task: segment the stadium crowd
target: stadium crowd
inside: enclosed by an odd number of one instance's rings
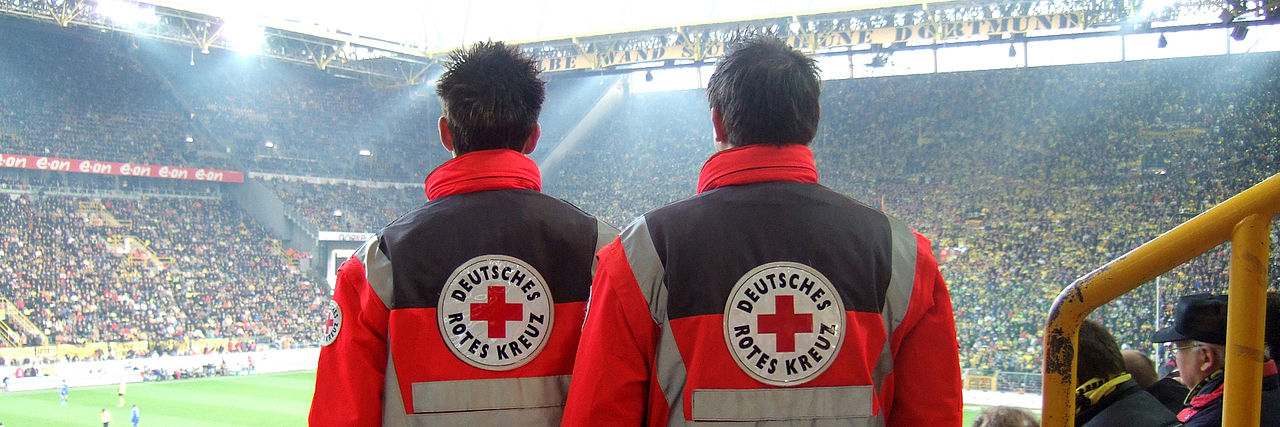
[[[900,217],[931,239],[953,296],[963,365],[974,372],[1039,371],[1044,316],[1059,291],[1069,282],[1276,172],[1280,136],[1280,53],[1253,54],[834,81],[824,82],[822,127],[813,146],[823,184]],[[169,138],[202,129],[253,172],[417,184],[449,155],[437,146],[434,128],[440,105],[423,89],[376,90],[317,71],[220,55],[194,56],[195,66],[118,50],[97,62],[74,58],[104,55],[48,45],[65,53],[38,59],[11,44],[0,49],[0,151],[137,162],[184,163],[206,143],[202,137],[191,146]],[[314,322],[325,292],[274,252],[266,233],[235,206],[209,190],[199,198],[92,198],[0,193],[0,250],[4,259],[32,259],[31,263],[6,263],[0,274],[0,294],[22,307],[57,342],[204,337],[268,336],[273,341],[315,342]],[[700,165],[714,152],[704,90],[629,94],[580,145],[543,173],[544,189],[619,227],[648,210],[693,194]],[[383,188],[275,180],[268,184],[287,205],[320,230],[372,232],[426,200],[420,187]],[[1113,332],[1121,346],[1153,353],[1147,338],[1158,325],[1168,323],[1177,295],[1226,289],[1228,248],[1222,246],[1160,277],[1160,294],[1149,284],[1100,309],[1092,316]],[[536,158],[559,142],[590,102],[564,106],[550,101],[581,86],[562,82],[551,85],[544,125],[553,122]],[[116,253],[111,239],[127,234],[146,244],[154,257],[173,259],[161,269]],[[0,189],[81,184],[23,174],[0,174]],[[96,203],[124,226],[98,225],[80,210]],[[89,69],[105,76],[91,83],[76,78]],[[130,187],[102,184],[128,195]],[[111,94],[138,93],[126,99]]]
[[[337,78],[322,71],[273,62],[247,63],[237,55],[225,51],[197,58],[194,68],[184,61],[175,63],[173,56],[152,58],[146,62],[174,83],[174,95],[192,110],[194,120],[205,125],[211,136],[222,143],[249,171],[397,182],[421,182],[427,172],[447,158],[447,153],[436,149],[435,118],[439,116],[439,106],[433,95],[416,88],[373,90],[360,81]]]
[[[334,231],[376,232],[399,216],[417,207],[427,200],[422,187],[414,185],[385,187],[374,187],[351,184],[323,184],[274,180],[270,183],[274,192],[301,216],[319,230]]]
[[[186,140],[196,132],[192,123],[170,94],[165,91],[163,81],[145,69],[130,49],[120,47],[117,40],[91,39],[69,43],[62,37],[33,36],[32,31],[43,33],[51,30],[43,27],[14,27],[0,25],[0,40],[24,40],[24,43],[0,43],[0,122],[0,153],[162,165],[194,165],[204,167],[226,167],[225,162],[200,156],[199,151],[208,149],[208,143]]]
[[[1059,291],[1068,283],[1276,172],[1275,157],[1280,151],[1280,102],[1275,91],[1280,55],[1245,55],[837,81],[825,82],[821,128],[814,146],[822,183],[903,219],[932,239],[952,294],[964,366],[973,372],[1039,371],[1044,316]],[[712,150],[703,90],[634,94],[585,145],[548,176],[548,190],[619,226],[653,207],[693,194],[698,168]],[[1176,296],[1193,292],[1225,290],[1228,249],[1220,247],[1162,276],[1158,309],[1155,286],[1146,286],[1096,311],[1093,316],[1113,331],[1123,347],[1152,352],[1148,337],[1157,324],[1169,321]]]
[[[27,259],[28,263],[8,263],[0,274],[0,293],[36,324],[53,344],[145,340],[154,342],[206,338],[251,338],[278,345],[308,344],[316,340],[313,322],[327,294],[288,263],[286,255],[274,249],[269,237],[239,210],[215,199],[160,198],[112,199],[11,194],[0,199],[0,250],[6,259]]]

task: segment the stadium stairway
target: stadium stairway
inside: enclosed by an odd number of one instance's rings
[[[48,337],[42,332],[40,328],[18,309],[18,307],[6,298],[0,298],[0,314],[2,314],[2,319],[0,319],[0,334],[4,335],[5,344],[17,347],[23,345],[20,342],[20,334],[24,334],[28,337],[34,337],[39,338],[39,343],[49,343]],[[16,325],[21,332],[15,332],[10,325]]]
[[[108,248],[111,253],[127,257],[127,261],[131,264],[145,264],[149,267],[156,270],[163,270],[174,260],[170,257],[159,257],[146,241],[133,235],[116,235],[108,238]]]
[[[104,208],[101,202],[96,201],[81,201],[79,204],[78,214],[83,217],[88,225],[93,226],[120,227],[130,225],[130,221],[120,221]]]
[[[130,264],[146,264],[153,269],[162,270],[174,262],[171,257],[161,257],[142,239],[132,235],[122,234],[113,236],[108,239],[108,248],[111,253],[127,256]],[[78,214],[86,220],[86,224],[92,227],[108,227],[117,228],[130,226],[133,222],[129,220],[119,220],[104,207],[100,201],[83,201],[79,203]]]
[[[4,310],[0,310],[0,343],[7,347],[19,347],[20,345],[18,338],[20,337],[17,332],[12,329],[6,322],[7,318],[5,314]]]
[[[282,245],[280,241],[271,238],[270,245],[273,253],[277,256],[284,260],[286,264],[296,269],[299,263],[298,259],[290,255],[287,249]]]

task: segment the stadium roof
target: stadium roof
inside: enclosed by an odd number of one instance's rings
[[[697,64],[721,55],[725,42],[743,28],[777,33],[798,48],[819,54],[967,43],[998,43],[1001,39],[1055,37],[1071,34],[1154,32],[1173,26],[1237,26],[1280,17],[1280,0],[965,0],[940,2],[861,0],[848,1],[710,0],[662,0],[632,1],[552,0],[516,2],[503,0],[439,1],[368,0],[357,2],[286,0],[0,0],[0,13],[71,26],[117,31],[192,46],[194,50],[229,49],[296,63],[389,84],[417,84],[428,80],[445,52],[477,40],[496,39],[517,42],[540,62],[543,71],[616,71],[635,66]]]
[[[698,23],[731,22],[771,16],[790,16],[818,11],[839,11],[893,3],[894,0],[821,0],[795,1],[767,0],[670,0],[620,1],[574,0],[519,1],[502,0],[446,1],[366,0],[359,2],[319,2],[308,0],[276,0],[267,2],[243,0],[142,0],[147,3],[219,16],[301,24],[328,31],[340,32],[391,41],[432,51],[445,50],[487,39],[518,41],[544,40],[592,34],[615,33],[658,28],[667,28]]]

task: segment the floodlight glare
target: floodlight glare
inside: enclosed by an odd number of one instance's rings
[[[259,54],[266,43],[266,38],[265,29],[261,26],[246,22],[234,20],[229,20],[223,24],[221,31],[224,38],[231,49],[241,54],[248,55],[252,55]]]
[[[94,11],[118,25],[130,27],[146,24],[154,25],[159,21],[153,9],[141,4],[128,2],[117,0],[103,0],[98,2]]]

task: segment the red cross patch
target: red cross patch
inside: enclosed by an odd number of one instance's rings
[[[332,344],[336,339],[341,329],[343,320],[341,308],[336,301],[330,300],[325,309],[325,318],[322,324],[322,333],[321,340],[322,346],[326,346]]]
[[[817,270],[806,265],[792,262],[774,262],[755,267],[738,280],[725,306],[724,321],[726,344],[739,367],[752,378],[767,384],[779,386],[795,386],[814,379],[829,367],[837,356],[845,334],[845,313],[840,296],[829,280]]]
[[[503,255],[483,255],[464,262],[452,273],[442,290],[437,308],[439,329],[448,346],[455,356],[471,365],[482,369],[500,371],[514,369],[527,363],[537,356],[548,340],[553,322],[554,302],[544,279],[532,266],[520,259]]]

